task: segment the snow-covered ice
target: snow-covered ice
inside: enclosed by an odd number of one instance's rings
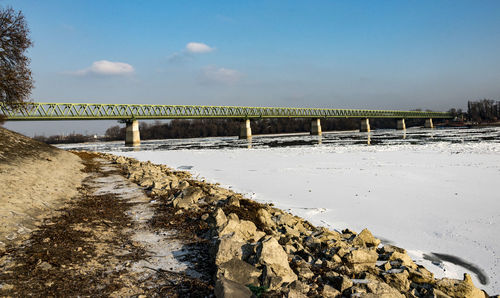
[[[464,272],[470,272],[476,284],[491,294],[500,293],[500,194],[498,186],[500,182],[500,144],[498,140],[499,129],[493,129],[493,138],[471,142],[467,142],[467,131],[456,130],[449,133],[454,135],[445,140],[439,139],[420,143],[402,142],[373,146],[352,142],[347,145],[333,142],[314,145],[285,147],[255,146],[251,149],[242,148],[198,149],[134,151],[127,152],[117,151],[113,153],[164,164],[174,168],[188,169],[197,176],[212,182],[218,182],[261,202],[272,202],[278,207],[289,211],[317,224],[340,230],[348,228],[358,231],[367,228],[384,241],[406,248],[412,257],[439,276],[462,278]],[[220,142],[221,138],[207,142]],[[204,142],[199,140],[192,140],[188,142]],[[355,133],[360,137],[366,134]],[[447,134],[442,131],[436,134]]]

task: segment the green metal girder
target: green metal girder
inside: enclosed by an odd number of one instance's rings
[[[10,108],[0,103],[0,115],[5,116],[7,121],[62,120],[93,120],[148,119],[192,119],[215,118],[240,118],[244,119],[261,118],[395,118],[399,119],[418,118],[425,118],[448,119],[453,117],[450,113],[442,112],[408,111],[382,110],[340,109],[305,108],[269,107],[210,106],[182,105],[149,105],[127,104],[96,104],[74,103],[25,103]]]

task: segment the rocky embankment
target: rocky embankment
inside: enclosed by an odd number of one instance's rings
[[[175,209],[177,215],[187,216],[198,221],[198,236],[207,240],[210,245],[217,297],[249,297],[253,295],[264,297],[351,297],[488,297],[486,293],[475,287],[469,275],[465,274],[463,280],[447,279],[436,279],[427,269],[414,263],[404,249],[390,245],[384,245],[366,229],[358,233],[348,230],[340,232],[314,226],[302,219],[269,205],[256,203],[218,185],[196,180],[187,172],[173,170],[165,166],[107,154],[100,155],[120,165],[128,179],[144,187],[150,196],[157,198]]]

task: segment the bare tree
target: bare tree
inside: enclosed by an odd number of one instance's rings
[[[494,122],[500,120],[500,101],[496,101],[488,99],[485,99],[477,101],[468,101],[468,115],[470,119],[476,122]]]
[[[11,7],[0,8],[0,102],[10,107],[28,101],[33,87],[33,81],[31,71],[29,67],[30,60],[26,55],[26,50],[32,46],[32,42],[29,36],[30,32],[23,14],[15,11]]]

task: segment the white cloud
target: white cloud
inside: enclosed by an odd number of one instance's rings
[[[225,68],[219,68],[215,66],[208,66],[203,68],[202,67],[200,78],[202,83],[217,83],[232,84],[237,82],[243,77],[242,73],[236,70]]]
[[[186,46],[186,48],[185,48],[188,53],[192,53],[195,54],[212,52],[215,48],[213,48],[207,45],[207,44],[195,42],[189,42]]]
[[[74,74],[79,75],[97,74],[98,75],[107,75],[111,76],[116,75],[128,75],[133,73],[134,69],[132,65],[126,63],[120,62],[115,62],[103,60],[93,62],[91,66],[87,68],[74,72]]]
[[[176,52],[175,52],[168,57],[168,62],[173,63],[184,63],[194,59],[195,55],[198,54],[202,54],[211,52],[215,50],[215,48],[211,47],[204,43],[193,42],[189,42],[182,51]]]

